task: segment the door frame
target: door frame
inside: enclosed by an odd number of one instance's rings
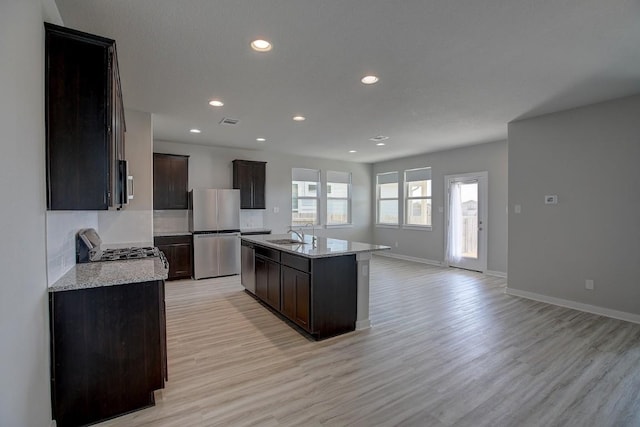
[[[478,201],[479,207],[478,211],[479,219],[483,224],[479,224],[478,247],[479,256],[480,266],[480,272],[484,274],[487,270],[488,256],[487,246],[488,236],[488,172],[486,171],[468,173],[450,174],[444,176],[444,195],[445,199],[444,220],[444,249],[445,251],[443,263],[444,267],[452,267],[447,260],[446,252],[448,245],[449,213],[450,205],[449,187],[451,181],[456,179],[478,177]]]

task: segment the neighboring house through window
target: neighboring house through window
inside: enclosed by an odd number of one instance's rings
[[[431,168],[419,168],[417,169],[405,170],[404,175],[405,189],[404,193],[405,203],[405,225],[409,225],[431,227],[432,223],[432,191]]]
[[[310,223],[315,225],[319,224],[320,189],[319,174],[319,170],[299,168],[292,168],[292,225],[303,226]]]
[[[376,175],[376,183],[377,213],[376,224],[399,225],[398,205],[399,201],[398,176],[398,172],[389,172],[387,173],[380,173]]]
[[[345,172],[327,171],[326,186],[327,208],[327,216],[326,221],[327,225],[345,225],[351,223],[351,173]]]

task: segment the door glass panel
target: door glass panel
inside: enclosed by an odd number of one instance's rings
[[[462,257],[476,259],[478,258],[478,182],[477,182],[461,183],[461,209],[463,222],[461,231],[462,233]]]

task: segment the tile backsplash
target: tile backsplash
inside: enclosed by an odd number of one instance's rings
[[[154,210],[153,215],[153,232],[189,232],[188,215],[188,210]]]
[[[46,211],[46,231],[47,237],[46,241],[47,251],[47,278],[49,287],[54,283],[76,264],[75,243],[75,237],[78,230],[84,228],[91,228],[98,229],[98,213],[94,211]]]
[[[240,228],[243,229],[264,228],[264,210],[240,210]]]

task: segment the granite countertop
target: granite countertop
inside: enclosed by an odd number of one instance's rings
[[[299,239],[296,235],[292,233],[290,234],[266,235],[242,236],[241,239],[243,240],[279,250],[303,256],[309,258],[316,258],[336,256],[366,252],[389,250],[390,246],[377,245],[323,237],[317,237],[317,244],[315,248],[311,244],[312,235],[305,235],[304,244],[278,244],[269,242],[270,240],[291,239]]]
[[[192,233],[188,231],[172,231],[166,232],[168,231],[160,232],[155,232],[154,230],[153,236],[156,237],[164,237],[179,236],[183,236],[192,235]]]
[[[83,289],[159,280],[167,280],[168,270],[162,261],[159,257],[132,260],[96,262],[78,264],[75,266],[51,286],[47,289],[52,292]]]

